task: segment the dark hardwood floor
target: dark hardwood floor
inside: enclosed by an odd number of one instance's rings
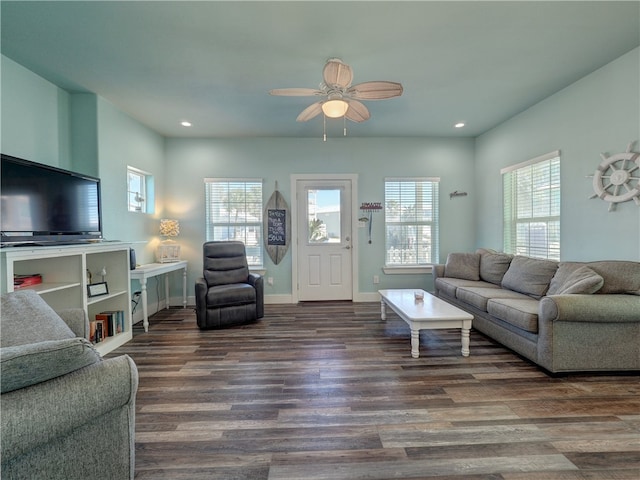
[[[128,353],[136,362],[140,375],[136,419],[136,479],[248,479],[253,480],[350,479],[491,479],[515,480],[640,479],[640,377],[635,375],[570,375],[554,378],[476,331],[471,332],[471,355],[464,359],[460,353],[460,331],[451,330],[420,332],[420,359],[411,359],[409,327],[390,310],[386,323],[381,321],[379,303],[332,302],[266,306],[266,317],[255,324],[222,330],[199,331],[192,309],[165,310],[152,317],[148,334],[136,324],[133,341],[108,356]]]

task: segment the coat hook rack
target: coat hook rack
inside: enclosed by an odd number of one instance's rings
[[[457,190],[455,191],[450,193],[450,199],[454,198],[455,197],[466,196],[469,194],[466,192],[458,192]]]
[[[373,213],[381,211],[383,207],[382,206],[381,202],[363,202],[359,209],[369,217],[365,216],[359,219],[360,221],[364,221],[368,222],[368,243],[371,244],[372,242],[371,238],[372,226]]]

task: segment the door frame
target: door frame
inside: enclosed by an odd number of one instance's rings
[[[299,252],[298,245],[298,210],[297,185],[298,181],[302,181],[347,180],[351,181],[351,244],[352,302],[356,299],[359,291],[358,260],[359,254],[358,243],[358,207],[357,203],[358,193],[358,174],[290,174],[291,188],[291,232],[292,270],[291,274],[292,282],[292,303],[299,303],[298,288],[298,256]]]

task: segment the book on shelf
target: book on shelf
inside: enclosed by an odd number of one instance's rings
[[[42,274],[14,274],[14,289],[18,289],[27,287],[37,285],[42,283]]]
[[[90,342],[95,343],[97,343],[96,338],[96,322],[97,321],[93,320],[89,322],[90,332],[89,338]]]
[[[104,340],[105,337],[104,332],[105,332],[104,321],[102,320],[96,320],[95,323],[96,325],[95,330],[94,343],[99,343]]]
[[[125,312],[121,310],[114,311],[106,311],[101,313],[108,314],[113,321],[113,328],[114,334],[118,334],[124,332],[124,318]]]
[[[95,315],[95,321],[100,322],[103,334],[101,338],[102,340],[108,336],[113,336],[123,332],[124,330],[124,316],[125,312],[121,310],[115,311],[105,311]]]

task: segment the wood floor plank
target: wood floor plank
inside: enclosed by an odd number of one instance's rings
[[[392,314],[382,323],[378,303],[306,302],[295,305],[267,305],[261,322],[220,330],[199,331],[192,308],[163,310],[151,317],[148,333],[136,324],[132,341],[108,355],[129,354],[138,366],[140,380],[136,403],[136,479],[295,480],[377,479],[488,480],[625,480],[640,478],[640,377],[636,374],[565,375],[554,377],[476,331],[471,331],[471,356],[461,357],[459,330],[421,331],[419,359],[411,358],[410,333],[405,322]]]

